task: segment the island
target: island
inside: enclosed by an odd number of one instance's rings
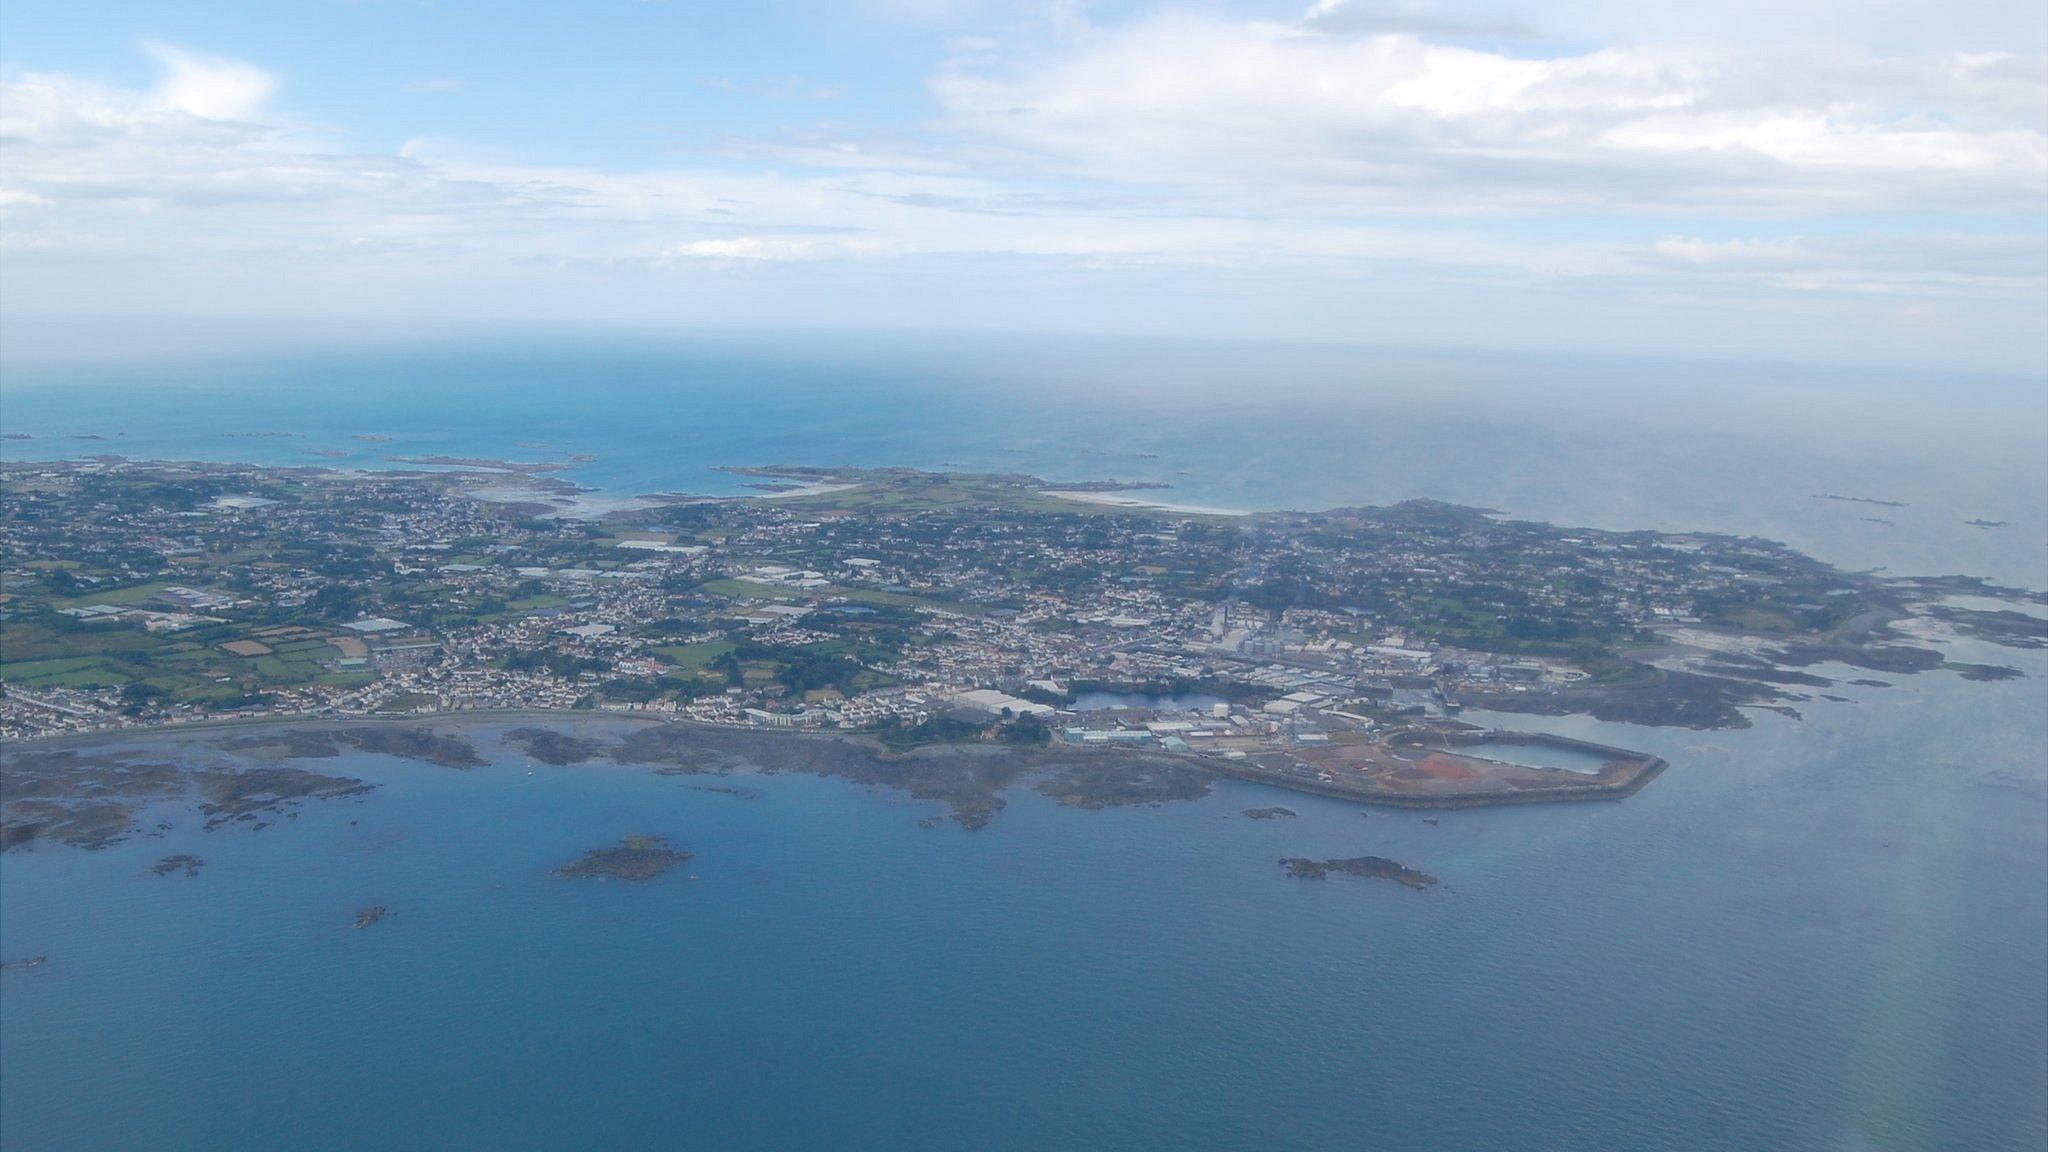
[[[190,854],[181,853],[166,856],[152,866],[152,872],[159,876],[167,876],[182,870],[187,877],[196,877],[204,863],[203,859]]]
[[[655,878],[691,858],[691,853],[675,849],[662,836],[626,836],[618,845],[590,850],[581,858],[557,869],[557,873],[566,878],[606,878],[633,881],[645,881]]]
[[[1306,879],[1323,879],[1332,872],[1358,877],[1387,879],[1417,891],[1436,885],[1439,881],[1434,876],[1402,865],[1395,861],[1377,856],[1362,856],[1353,858],[1329,859],[1319,861],[1305,858],[1284,858],[1280,862],[1290,876]]]
[[[888,469],[744,468],[768,493],[585,501],[557,462],[416,456],[385,472],[96,458],[0,464],[0,540],[6,555],[0,696],[1,845],[52,839],[89,846],[121,836],[150,797],[195,795],[210,823],[258,827],[306,799],[358,796],[365,784],[290,764],[368,751],[464,770],[486,762],[460,735],[413,720],[487,714],[622,716],[651,724],[617,745],[540,723],[510,737],[536,763],[563,767],[601,758],[717,772],[721,757],[774,759],[748,741],[815,737],[782,758],[946,803],[963,826],[985,825],[1014,781],[1076,807],[1158,803],[1202,795],[1217,776],[1379,805],[1438,807],[1626,798],[1667,769],[1659,756],[1559,737],[1496,717],[1580,714],[1628,724],[1713,729],[1797,716],[1848,670],[1999,681],[2019,674],[2002,665],[1947,660],[1941,645],[1960,638],[2018,649],[2048,646],[2045,594],[1968,577],[1847,572],[1758,537],[1559,527],[1437,501],[1252,515],[1149,502],[1134,483]],[[65,745],[64,738],[220,724],[220,747],[276,762],[233,773]]]

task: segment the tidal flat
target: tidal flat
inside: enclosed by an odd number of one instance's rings
[[[192,758],[179,754],[164,759],[162,749],[111,746],[104,739],[79,746],[0,749],[0,850],[14,850],[45,840],[85,849],[104,848],[145,831],[141,814],[159,805],[189,805],[211,830],[229,822],[268,827],[267,817],[288,817],[303,801],[361,796],[372,787],[361,780],[275,764],[235,764],[227,757]]]
[[[1194,799],[1207,794],[1212,776],[1174,757],[1136,752],[1112,757],[1068,750],[981,744],[926,746],[896,753],[869,738],[825,733],[770,732],[677,723],[642,726],[604,753],[616,763],[654,765],[657,771],[676,774],[807,773],[900,790],[915,799],[939,801],[949,807],[951,818],[966,829],[987,826],[1005,808],[1004,790],[1023,783],[1064,805],[1090,809]]]
[[[493,751],[477,734],[491,733],[500,759],[510,756],[554,768],[600,765],[644,769],[665,777],[804,774],[844,780],[944,805],[946,818],[969,832],[989,826],[1007,806],[1006,791],[1024,786],[1062,806],[1092,810],[1201,800],[1211,791],[1218,774],[1185,757],[1131,750],[1115,752],[988,744],[938,745],[896,750],[860,735],[751,730],[606,715],[528,714],[514,727],[502,716],[445,716],[416,720],[279,721],[160,730],[37,742],[0,751],[0,844],[19,849],[46,842],[97,849],[140,836],[162,836],[179,807],[200,818],[204,832],[232,825],[261,831],[313,801],[364,800],[379,786],[358,777],[311,770],[301,764],[363,754],[462,772],[493,763]],[[698,784],[699,790],[758,800],[759,790],[723,784]],[[1246,811],[1256,820],[1294,813],[1268,806]]]

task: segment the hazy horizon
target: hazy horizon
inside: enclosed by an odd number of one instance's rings
[[[1419,359],[1496,366],[1509,374],[1555,364],[1608,371],[1723,376],[1734,382],[1769,376],[1788,384],[1824,386],[1849,382],[1897,387],[1958,385],[2035,390],[2048,381],[2048,364],[2039,369],[1890,364],[1872,359],[1747,356],[1408,341],[1010,327],[851,326],[826,323],[700,323],[583,319],[471,319],[365,316],[226,316],[194,317],[10,314],[0,307],[0,358],[10,370],[9,386],[36,385],[48,374],[139,365],[202,367],[245,360],[352,353],[384,355],[526,348],[654,350],[801,340],[778,350],[787,356],[873,355],[939,346],[1027,349],[1035,354],[1100,352],[1113,359],[1153,349],[1165,354],[1209,352],[1228,361],[1258,354],[1313,361],[1356,371],[1390,359]],[[1095,363],[1087,374],[1098,375],[1108,366]]]
[[[596,10],[357,5],[276,13],[247,4],[70,6],[22,0],[0,17],[0,327],[119,315],[203,327],[236,316],[289,324],[567,324],[1112,334],[1680,358],[2040,375],[2048,368],[2048,11],[2022,2],[1736,5],[1696,13],[1585,0],[1509,4],[1424,0],[1201,4],[791,3],[740,11],[639,4]],[[86,326],[85,342],[124,339],[119,326]]]

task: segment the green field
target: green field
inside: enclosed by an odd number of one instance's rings
[[[338,652],[321,638],[269,642],[273,651],[261,656],[239,656],[220,650],[219,643],[252,637],[251,633],[223,625],[198,628],[167,636],[153,635],[132,626],[113,624],[81,626],[75,629],[53,629],[33,623],[10,624],[0,642],[0,681],[27,687],[117,686],[142,681],[182,698],[224,696],[327,679],[330,674],[321,662],[334,659]],[[367,673],[354,673],[341,682],[352,683],[368,679]]]
[[[978,615],[985,611],[981,606],[963,602],[943,600],[865,588],[845,589],[834,588],[829,591],[831,595],[864,604],[911,609],[925,609],[969,615]]]
[[[99,591],[55,602],[59,608],[82,607],[95,604],[134,605],[158,596],[171,584],[167,581],[154,581],[146,583]]]
[[[565,597],[548,593],[543,593],[537,595],[513,600],[508,603],[508,609],[515,611],[528,611],[540,609],[561,607],[569,602]]]
[[[57,658],[0,663],[0,681],[31,687],[60,687],[90,684],[125,684],[130,678],[116,667],[113,661],[103,656],[78,656],[65,658]]]
[[[709,666],[712,662],[733,651],[737,646],[733,641],[719,640],[693,644],[661,647],[650,649],[653,653],[675,664],[679,669],[687,671],[699,671]]]

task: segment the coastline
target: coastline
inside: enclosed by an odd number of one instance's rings
[[[1162,511],[1198,515],[1230,517],[1246,517],[1258,515],[1256,511],[1213,507],[1151,500],[1109,491],[1094,491],[1063,489],[1045,489],[1041,494],[1047,497],[1076,502],[1136,510]]]
[[[1791,687],[1828,688],[1835,682],[1803,670],[1824,663],[1904,675],[1944,667],[1976,679],[2013,678],[2021,674],[2004,668],[1950,663],[1941,652],[1896,642],[1906,639],[1892,626],[1919,617],[1910,607],[1936,599],[2004,594],[2048,602],[2048,594],[2002,588],[1971,577],[1893,577],[1843,572],[1785,547],[1761,539],[1711,537],[1700,533],[1655,538],[1679,549],[1774,573],[1770,588],[1785,586],[1809,597],[1851,595],[1853,609],[1805,625],[1789,592],[1776,624],[1771,619],[1744,631],[1707,611],[1703,622],[1674,608],[1657,606],[1658,617],[1595,580],[1595,591],[1604,599],[1559,610],[1562,620],[1529,619],[1577,642],[1593,655],[1522,659],[1509,677],[1492,664],[1515,664],[1514,655],[1532,647],[1510,643],[1516,637],[1467,627],[1426,597],[1377,606],[1371,634],[1358,633],[1365,609],[1331,609],[1341,594],[1369,599],[1378,587],[1401,582],[1410,549],[1439,548],[1453,570],[1437,594],[1462,603],[1502,577],[1494,554],[1548,556],[1545,564],[1594,555],[1580,546],[1596,546],[1604,556],[1635,554],[1616,550],[1643,546],[1642,541],[1610,540],[1590,530],[1502,520],[1485,510],[1426,501],[1386,509],[1338,509],[1324,514],[1302,514],[1294,522],[1261,516],[1251,523],[1280,534],[1323,564],[1304,595],[1303,586],[1260,586],[1267,575],[1260,548],[1233,539],[1223,567],[1249,583],[1248,602],[1260,603],[1259,593],[1320,607],[1313,627],[1316,658],[1306,656],[1312,637],[1306,631],[1283,643],[1284,627],[1259,646],[1239,648],[1253,630],[1269,628],[1263,616],[1251,616],[1252,628],[1229,640],[1231,633],[1223,621],[1238,597],[1237,585],[1207,584],[1173,575],[1183,558],[1177,534],[1160,534],[1151,517],[1113,517],[1108,529],[1071,515],[1076,499],[1113,507],[1171,508],[1126,494],[1132,484],[1054,484],[1030,475],[926,473],[907,469],[798,468],[727,469],[762,481],[767,494],[691,508],[679,523],[723,544],[727,537],[705,531],[695,518],[728,516],[721,530],[808,531],[808,528],[761,528],[750,512],[781,497],[820,494],[823,500],[800,510],[775,509],[762,515],[771,526],[788,521],[814,527],[836,518],[835,532],[872,532],[846,549],[873,545],[915,578],[925,561],[917,534],[928,530],[924,517],[958,529],[963,521],[972,540],[973,518],[986,506],[1018,518],[1045,539],[1062,541],[1092,558],[1080,567],[1088,579],[1125,585],[1146,582],[1134,574],[1119,575],[1119,560],[1132,553],[1151,557],[1144,569],[1157,587],[1089,592],[1077,599],[1062,587],[1054,616],[1032,617],[1029,628],[1072,618],[1050,631],[1063,633],[1061,643],[1025,636],[1026,624],[991,625],[993,635],[960,640],[945,658],[969,661],[958,666],[916,668],[951,688],[908,709],[900,699],[857,700],[843,718],[837,710],[805,708],[800,716],[769,716],[761,707],[746,709],[763,727],[744,721],[738,706],[697,707],[689,703],[703,695],[701,668],[694,681],[664,688],[663,669],[684,668],[684,655],[669,661],[642,658],[663,651],[635,632],[656,611],[636,591],[607,596],[588,582],[605,575],[659,580],[660,592],[647,593],[664,609],[675,610],[681,595],[703,595],[713,610],[735,616],[744,641],[756,634],[748,628],[773,631],[789,624],[772,609],[757,611],[750,607],[758,599],[813,601],[784,611],[836,613],[840,603],[858,604],[860,598],[941,616],[961,603],[1000,603],[1007,586],[991,574],[978,577],[980,601],[920,598],[892,585],[887,593],[868,587],[905,579],[900,572],[869,573],[885,561],[855,557],[840,572],[837,585],[822,572],[774,566],[748,567],[779,556],[774,550],[741,543],[729,555],[698,559],[707,547],[667,548],[690,556],[690,561],[638,557],[609,552],[605,545],[638,543],[643,533],[611,524],[618,541],[588,530],[497,526],[531,553],[519,561],[493,562],[470,540],[478,554],[445,551],[457,546],[445,523],[450,515],[466,525],[469,506],[450,499],[476,497],[477,472],[447,477],[418,491],[402,485],[403,505],[430,539],[413,567],[394,567],[408,578],[422,575],[478,595],[489,611],[424,611],[412,622],[370,616],[341,628],[367,628],[380,634],[409,629],[424,637],[392,646],[388,683],[353,695],[327,681],[299,691],[298,676],[311,683],[310,664],[337,671],[342,663],[362,665],[368,653],[360,637],[326,637],[327,646],[352,656],[335,658],[321,645],[321,631],[334,631],[335,621],[316,616],[305,626],[286,609],[256,614],[264,627],[249,634],[282,643],[292,656],[313,649],[323,655],[296,659],[295,669],[282,656],[268,673],[261,664],[236,664],[213,650],[241,659],[275,655],[262,641],[231,640],[233,620],[86,603],[100,592],[66,598],[56,576],[34,579],[42,599],[31,603],[52,615],[44,631],[34,634],[52,652],[92,648],[72,638],[99,636],[80,623],[56,619],[58,613],[97,623],[110,617],[129,626],[141,619],[152,630],[221,624],[217,633],[200,633],[189,649],[210,659],[216,682],[234,682],[247,690],[243,696],[203,692],[185,680],[155,687],[148,679],[157,665],[94,655],[107,662],[105,674],[143,683],[146,701],[151,693],[184,692],[177,705],[115,707],[105,698],[113,691],[95,682],[85,687],[98,695],[68,707],[54,686],[48,701],[26,691],[20,712],[32,709],[65,714],[45,724],[41,712],[10,730],[50,733],[48,747],[87,746],[101,739],[147,741],[156,733],[327,724],[335,732],[367,725],[450,725],[524,717],[537,723],[581,723],[590,718],[683,726],[734,740],[759,738],[739,734],[829,724],[829,731],[814,734],[862,749],[878,761],[983,754],[1021,765],[1033,761],[1009,744],[993,743],[997,733],[984,721],[979,732],[958,731],[968,720],[903,736],[874,718],[911,714],[921,723],[924,710],[942,708],[963,686],[994,675],[978,662],[1004,646],[1029,643],[1056,671],[1060,667],[1092,668],[1111,659],[1135,661],[1154,669],[1164,661],[1203,661],[1201,675],[1250,682],[1277,683],[1275,675],[1297,688],[1313,679],[1317,688],[1232,721],[1239,728],[1205,729],[1192,735],[1229,737],[1194,745],[1159,733],[1066,733],[1056,759],[1093,765],[1140,762],[1131,753],[1082,746],[1087,740],[1122,741],[1120,749],[1155,740],[1166,750],[1153,759],[1192,773],[1254,779],[1290,790],[1337,796],[1357,803],[1414,806],[1469,806],[1630,795],[1663,770],[1642,753],[1609,749],[1614,754],[1598,780],[1546,776],[1537,766],[1489,764],[1482,758],[1429,763],[1412,770],[1385,755],[1385,739],[1374,725],[1393,722],[1381,711],[1400,691],[1431,691],[1443,714],[1455,714],[1462,705],[1537,714],[1582,714],[1651,726],[1683,726],[1698,729],[1748,726],[1742,708],[1768,708],[1797,718],[1787,701],[1804,701]],[[1940,621],[1952,631],[2014,646],[2048,646],[2042,616],[1956,607],[1940,609]],[[420,667],[430,658],[436,663],[451,650],[438,645],[465,627],[487,630],[486,641],[462,650],[463,673],[489,675],[492,643],[527,659],[513,670],[508,657],[504,669],[533,675],[522,678],[509,674],[487,691]],[[35,512],[24,523],[75,524],[64,512],[85,512],[63,502],[74,484],[81,491],[98,491],[95,485],[135,483],[137,478],[27,477],[24,499]],[[613,659],[639,661],[616,679],[623,686],[610,696],[602,690],[567,687],[555,664],[536,669],[532,646],[556,645],[555,656],[572,651],[570,671],[611,670]],[[1625,575],[1625,581],[1651,580],[1657,595],[1688,608],[1688,596],[1713,592],[1683,564]],[[150,584],[137,584],[138,594],[176,606],[229,604],[229,597],[167,584],[185,571],[164,560],[156,592]],[[776,676],[815,672],[800,645],[760,658],[756,685]],[[1298,747],[1273,716],[1310,703],[1306,716],[1332,730]],[[421,582],[385,582],[382,570],[355,577],[375,594],[410,603]],[[262,468],[200,478],[218,487],[260,492],[271,477]],[[1205,634],[1196,616],[1122,613],[1129,604],[1214,609]],[[367,531],[350,504],[337,505],[333,529],[323,529],[338,540]],[[528,469],[544,466],[469,458],[430,458],[425,463],[468,468]],[[1615,636],[1625,641],[1656,635],[1659,641],[1636,657],[1625,647],[1611,659],[1596,645]],[[273,531],[255,516],[222,520],[222,538]],[[872,667],[840,686],[839,699],[858,698],[877,682]],[[32,539],[53,556],[75,547],[69,535],[43,531]],[[764,704],[775,697],[765,687],[753,698],[744,684],[732,683],[738,704]],[[1358,584],[1359,557],[1375,558],[1378,585]],[[1468,542],[1474,538],[1526,542],[1527,547],[1477,550]],[[548,601],[534,593],[551,577],[575,581],[574,589],[558,588]],[[565,627],[580,615],[550,621],[565,602],[597,622]],[[76,680],[102,673],[102,666],[46,672],[54,685],[60,672]],[[61,731],[81,717],[109,723],[102,731]],[[254,689],[277,682],[291,686],[297,694],[267,698]],[[365,474],[314,468],[290,474],[347,479]],[[1505,569],[1512,576],[1547,579],[1539,564]],[[514,574],[541,585],[516,584],[522,595],[533,595],[524,607],[514,607]],[[821,569],[834,569],[833,553],[804,555]],[[825,633],[859,628],[819,615]],[[1104,553],[1101,542],[1117,540],[1127,552]],[[190,481],[182,472],[160,480],[173,487]],[[1191,531],[1202,549],[1213,526]],[[885,664],[901,655],[894,647],[873,658]],[[859,489],[856,500],[834,500],[830,494]],[[275,505],[279,500],[234,497],[257,506]],[[271,592],[297,590],[271,576]],[[678,617],[664,634],[690,632]],[[1408,633],[1419,627],[1425,647],[1415,647]],[[1232,762],[1250,753],[1258,759],[1245,767]],[[543,703],[545,708],[516,708],[514,701]],[[278,487],[278,498],[299,494],[297,489]],[[543,476],[540,485],[575,486]],[[425,709],[378,714],[381,707]],[[976,681],[960,668],[982,669]],[[205,714],[216,703],[227,716]],[[747,579],[752,573],[783,588]],[[850,676],[844,669],[833,671],[842,680]]]
[[[701,733],[710,738],[786,740],[792,745],[830,744],[861,749],[881,764],[901,764],[956,757],[964,764],[994,758],[1011,762],[1021,774],[1073,765],[1140,768],[1161,764],[1292,792],[1372,806],[1408,809],[1444,809],[1623,799],[1642,790],[1670,766],[1663,758],[1639,753],[1642,764],[1623,781],[1482,792],[1425,794],[1310,780],[1219,757],[1150,749],[1141,751],[1061,745],[1018,746],[993,743],[940,743],[893,749],[870,734],[854,731],[804,731],[711,724],[684,718],[617,712],[567,709],[477,709],[388,716],[241,717],[48,736],[8,742],[7,754],[76,750],[211,732],[260,734],[267,730],[433,727],[460,731],[467,726],[522,721],[573,726],[620,722],[651,730],[667,729]],[[1551,734],[1507,732],[1493,735],[1574,742]],[[612,756],[606,761],[622,767],[664,767],[659,763],[640,764]],[[1012,779],[1000,791],[1022,781]]]
[[[1625,781],[1606,784],[1567,785],[1535,791],[1516,791],[1479,794],[1418,794],[1355,790],[1339,784],[1300,780],[1231,761],[1215,771],[1231,778],[1328,798],[1388,808],[1436,810],[1621,800],[1637,794],[1670,766],[1663,758],[1651,756]]]
[[[115,743],[125,739],[213,731],[245,731],[318,725],[338,728],[443,723],[453,718],[475,718],[479,721],[500,720],[621,719],[647,724],[684,722],[631,714],[567,709],[468,709],[386,716],[326,716],[318,715],[226,717],[52,735],[9,740],[0,751],[61,749],[101,743]]]

